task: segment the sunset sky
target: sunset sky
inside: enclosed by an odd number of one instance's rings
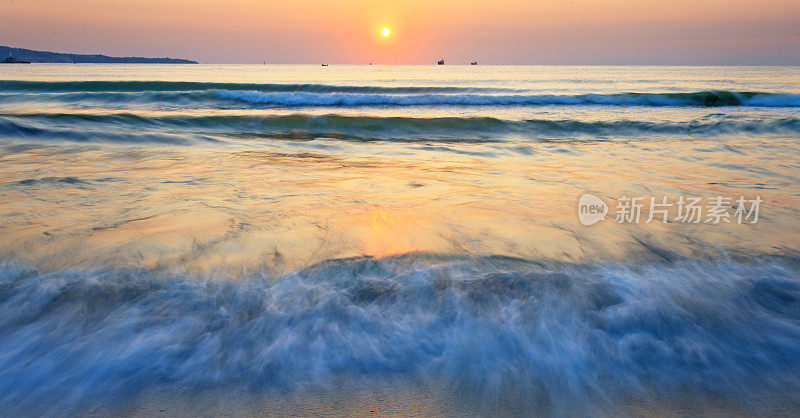
[[[439,0],[373,1],[294,0],[288,1],[233,0],[0,0],[0,45],[64,52],[188,58],[211,63],[368,63],[430,63],[442,57],[452,64],[478,60],[482,63],[535,64],[800,64],[800,0],[604,0]],[[384,39],[378,32],[383,26],[391,28],[392,35]]]

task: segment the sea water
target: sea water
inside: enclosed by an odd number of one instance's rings
[[[649,404],[693,398],[699,406],[723,400],[736,407],[797,408],[800,378],[800,67],[724,67],[97,65],[35,64],[0,67],[0,405],[7,411],[64,413],[109,399],[122,403],[153,387],[181,393],[234,388],[259,395],[336,392],[348,385],[419,384],[449,400],[458,395],[486,414],[519,405],[523,413],[618,412],[626,400]],[[579,200],[589,194],[607,211],[590,226],[580,215]],[[684,202],[697,199],[698,219],[686,217]],[[668,203],[665,214],[653,211],[655,202]]]

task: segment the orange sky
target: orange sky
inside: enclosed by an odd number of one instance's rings
[[[453,63],[465,63],[474,59],[483,63],[578,64],[697,64],[800,64],[800,0],[674,0],[670,1],[632,0],[412,0],[401,1],[331,0],[0,0],[0,44],[25,48],[84,53],[183,57],[210,62],[255,63],[265,60],[272,63],[430,63],[442,57]],[[393,29],[392,37],[382,40],[377,31],[384,25]]]

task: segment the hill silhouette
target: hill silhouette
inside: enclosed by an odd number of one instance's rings
[[[29,61],[33,63],[133,63],[156,64],[197,64],[197,62],[185,59],[169,58],[123,57],[114,57],[98,54],[91,55],[79,54],[60,53],[47,51],[40,51],[21,48],[14,48],[6,46],[0,46],[0,61],[11,56],[20,61]]]

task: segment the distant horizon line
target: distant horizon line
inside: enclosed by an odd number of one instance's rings
[[[459,66],[485,66],[489,65],[496,66],[595,66],[599,67],[606,66],[661,66],[684,67],[800,67],[800,63],[796,64],[782,63],[767,63],[763,64],[743,63],[739,64],[733,63],[717,64],[705,63],[591,63],[479,63],[475,65],[468,63],[456,63],[441,65],[434,63],[332,63],[321,62],[313,63],[304,62],[298,63],[285,62],[265,63],[227,62],[199,62],[193,63],[108,63],[100,62],[94,63],[86,62],[82,63],[58,62],[36,62],[32,64],[84,65],[88,64],[93,65],[190,65],[251,65],[255,66],[288,65],[327,66],[432,66],[436,67]]]
[[[132,55],[108,55],[104,52],[96,52],[92,53],[56,52],[48,50],[39,50],[13,46],[0,46],[0,49],[7,48],[10,55],[14,49],[24,53],[28,52],[32,53],[76,57],[100,57],[117,60],[122,59],[132,59],[152,61],[157,60],[167,60],[173,62],[71,62],[59,61],[43,62],[31,61],[36,64],[140,64],[197,65],[201,64],[210,65],[343,65],[355,65],[404,66],[425,66],[429,65],[438,66],[437,62],[442,58],[445,62],[444,66],[471,66],[473,61],[479,65],[538,66],[650,66],[717,67],[735,66],[744,67],[770,67],[774,66],[793,67],[800,66],[800,62],[790,63],[778,63],[774,62],[758,63],[731,62],[725,63],[651,63],[645,62],[611,63],[518,63],[502,62],[490,62],[482,63],[480,59],[472,58],[457,62],[448,64],[446,58],[438,57],[425,62],[405,63],[379,63],[367,61],[358,63],[328,62],[322,60],[315,62],[269,62],[262,59],[254,62],[211,62],[207,60],[165,57],[151,57]]]

